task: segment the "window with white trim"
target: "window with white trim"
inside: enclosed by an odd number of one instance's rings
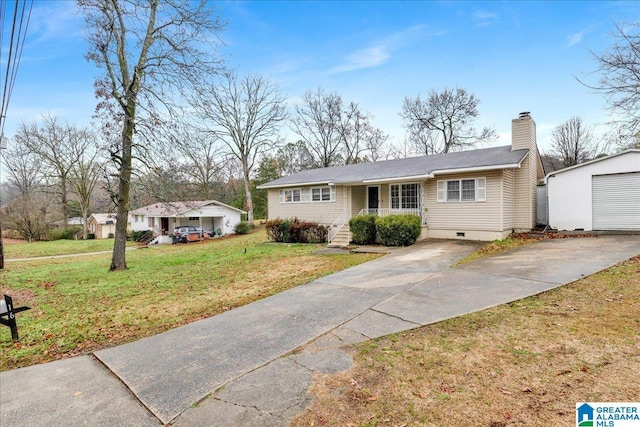
[[[280,195],[280,203],[298,203],[302,201],[301,193],[301,189],[297,188],[298,189],[289,189],[281,190]]]
[[[329,186],[323,187],[311,187],[311,202],[328,202],[335,201],[335,192],[333,188]]]
[[[419,184],[415,183],[410,183],[408,184],[394,184],[390,185],[391,205],[392,209],[419,209]]]
[[[478,178],[474,178],[451,180],[437,180],[437,202],[473,202],[486,201],[486,177],[480,177]]]

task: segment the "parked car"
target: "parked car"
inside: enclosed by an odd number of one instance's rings
[[[203,234],[199,227],[191,226],[182,226],[174,229],[173,236],[172,234],[173,243],[186,243],[190,241],[200,240],[202,238]]]

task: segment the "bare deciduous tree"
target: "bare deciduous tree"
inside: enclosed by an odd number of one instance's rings
[[[388,138],[381,130],[374,127],[371,122],[372,117],[362,111],[357,103],[351,102],[345,107],[340,96],[335,93],[325,93],[321,87],[314,92],[308,91],[302,97],[302,102],[295,106],[295,115],[292,120],[292,130],[300,136],[314,158],[314,163],[322,167],[363,162],[379,158]]]
[[[44,167],[43,171],[52,180],[54,192],[59,198],[64,225],[67,225],[68,211],[69,181],[71,172],[73,168],[90,145],[90,141],[85,136],[86,131],[69,124],[61,124],[56,116],[46,115],[40,125],[36,122],[29,124],[22,123],[17,130],[16,137],[20,141],[24,148],[36,154],[41,160]]]
[[[278,141],[280,125],[286,118],[285,98],[277,85],[260,75],[247,76],[241,79],[231,73],[226,75],[219,86],[211,85],[201,91],[200,96],[193,101],[201,118],[205,121],[206,131],[218,138],[225,144],[229,152],[241,163],[249,223],[253,225],[253,204],[251,196],[251,173],[261,155],[272,149]]]
[[[362,112],[356,103],[352,102],[345,108],[341,108],[338,125],[338,131],[344,152],[344,164],[350,164],[371,161],[376,161],[380,156],[388,137],[382,130],[375,128],[371,123],[371,116]]]
[[[76,162],[73,166],[70,171],[69,181],[79,199],[79,205],[83,220],[83,239],[88,239],[88,224],[89,210],[93,194],[102,172],[103,163],[96,145],[93,141],[96,137],[84,129],[76,135],[79,140],[79,145],[84,147],[77,157]]]
[[[121,125],[119,143],[113,147],[110,154],[117,168],[117,193],[114,199],[117,205],[116,228],[111,270],[127,269],[125,254],[127,222],[134,156],[143,154],[146,147],[136,146],[135,139],[139,133],[151,130],[170,118],[182,93],[190,93],[202,78],[216,73],[220,65],[219,59],[214,56],[218,33],[222,28],[220,21],[212,15],[212,6],[206,1],[195,2],[187,0],[77,0],[86,17],[90,47],[87,57],[105,71],[104,76],[96,81],[96,96],[102,100],[97,107],[109,111],[110,119]]]
[[[167,152],[165,158],[171,158],[182,165],[185,175],[195,186],[197,190],[197,197],[206,200],[213,198],[213,183],[218,180],[225,161],[225,155],[221,142],[214,135],[200,130],[186,123],[177,130],[170,138],[172,152]]]
[[[342,155],[342,143],[337,125],[340,121],[341,116],[342,98],[335,93],[326,93],[322,88],[318,88],[315,92],[309,91],[302,96],[302,102],[294,107],[295,113],[291,121],[291,129],[301,137],[314,157],[315,162],[322,167],[327,167],[340,164],[344,161]]]
[[[2,209],[3,224],[8,228],[14,230],[24,239],[30,242],[43,236],[47,230],[46,216],[50,202],[49,198],[43,196],[46,183],[46,178],[43,172],[43,164],[41,159],[36,153],[24,149],[23,134],[19,133],[14,137],[15,143],[9,145],[8,150],[2,150],[2,159],[7,171],[8,186],[13,192],[11,200],[3,200],[5,203]]]
[[[559,159],[563,167],[573,166],[594,158],[601,154],[605,154],[606,148],[602,143],[598,143],[595,138],[590,129],[583,124],[582,119],[578,116],[574,116],[553,129],[551,140],[551,155]]]
[[[422,153],[428,155],[462,150],[482,142],[487,142],[495,140],[497,136],[494,130],[486,127],[477,133],[473,123],[479,114],[477,107],[481,101],[472,94],[468,94],[464,89],[458,88],[454,90],[446,89],[441,92],[431,90],[427,100],[422,100],[419,95],[415,99],[405,98],[401,114],[407,128],[411,142],[417,146]]]
[[[580,80],[583,84],[604,94],[610,109],[614,115],[614,122],[619,128],[618,134],[622,141],[621,148],[633,147],[640,148],[640,23],[626,24],[616,25],[617,32],[614,34],[615,42],[608,51],[601,54],[593,54],[598,64],[596,73],[601,75],[597,84],[589,84]]]
[[[8,175],[8,183],[18,193],[14,196],[20,195],[24,196],[29,194],[36,189],[41,191],[46,181],[43,171],[43,164],[39,156],[32,151],[23,149],[24,145],[24,135],[17,133],[14,138],[15,143],[9,145],[8,149],[0,151],[3,163],[7,169]],[[5,192],[2,197],[7,197]],[[4,202],[10,201],[5,199]]]

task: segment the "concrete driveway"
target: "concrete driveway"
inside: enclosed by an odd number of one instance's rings
[[[0,425],[161,425],[169,422],[181,426],[207,425],[285,426],[311,402],[308,391],[314,372],[334,372],[350,368],[351,357],[344,347],[369,339],[417,327],[535,294],[584,277],[640,253],[640,236],[603,236],[595,238],[565,239],[541,242],[504,254],[454,268],[449,267],[477,247],[476,243],[460,241],[429,241],[395,251],[381,258],[320,279],[240,308],[151,337],[94,353],[99,363],[87,356],[1,373]],[[82,378],[97,378],[84,388]],[[48,384],[43,378],[56,378],[56,384]],[[103,404],[114,408],[105,413]]]

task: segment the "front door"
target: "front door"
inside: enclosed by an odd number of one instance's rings
[[[377,215],[379,207],[379,186],[368,186],[367,189],[367,206],[368,214],[372,214]]]
[[[163,217],[162,219],[161,217],[161,234],[163,235],[167,235],[169,230],[169,218],[167,218]]]

